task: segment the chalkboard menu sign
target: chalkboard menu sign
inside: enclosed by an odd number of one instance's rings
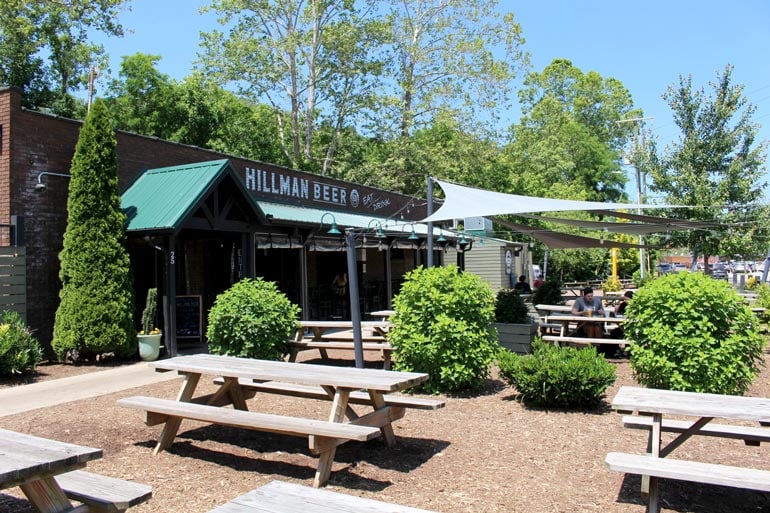
[[[201,338],[202,332],[202,308],[201,295],[185,295],[176,297],[176,338]]]

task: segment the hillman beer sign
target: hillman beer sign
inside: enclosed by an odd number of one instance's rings
[[[245,167],[245,182],[246,188],[262,199],[272,199],[279,202],[299,203],[305,206],[320,208],[336,207],[373,213],[386,216],[401,208],[412,200],[410,197],[366,187],[304,173],[287,170],[275,171],[267,169]]]

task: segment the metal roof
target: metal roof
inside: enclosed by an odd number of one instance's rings
[[[174,230],[179,226],[224,174],[229,170],[234,173],[227,159],[217,160],[147,170],[122,194],[121,207],[128,217],[128,231],[164,230]]]

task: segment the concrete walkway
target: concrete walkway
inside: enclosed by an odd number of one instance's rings
[[[112,393],[128,389],[178,378],[178,374],[174,372],[157,372],[143,361],[135,364],[53,380],[7,388],[0,390],[0,417],[73,401]]]

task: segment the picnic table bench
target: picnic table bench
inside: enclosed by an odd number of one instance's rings
[[[40,513],[52,513],[121,512],[150,498],[152,492],[150,486],[80,470],[90,461],[102,457],[102,450],[0,429],[0,489],[18,486]],[[82,506],[73,506],[70,500],[82,502]]]
[[[263,382],[257,382],[240,378],[237,382],[247,391],[270,393],[321,400],[333,400],[333,394],[321,387],[273,381]],[[383,399],[385,404],[393,407],[433,410],[442,408],[447,404],[444,400],[424,398],[400,394],[384,394]],[[368,393],[361,391],[352,391],[349,396],[348,403],[353,404],[371,405],[371,399]],[[223,378],[215,378],[214,384],[224,384]]]
[[[546,335],[542,335],[542,340],[555,343],[559,345],[565,345],[570,344],[587,346],[608,344],[613,345],[618,345],[622,347],[628,345],[628,341],[625,339],[601,338],[578,337],[568,336]]]
[[[212,510],[208,513],[285,513],[289,512],[358,513],[432,513],[430,511],[387,503],[375,500],[343,494],[326,490],[321,490],[281,481],[273,481],[263,486],[236,498],[227,503]]]
[[[145,422],[149,425],[164,424],[154,452],[157,453],[171,446],[183,419],[191,419],[247,429],[307,437],[310,451],[320,456],[313,483],[315,487],[323,486],[328,480],[337,446],[348,441],[365,441],[381,437],[389,447],[395,444],[392,422],[404,416],[405,408],[390,398],[386,401],[385,397],[418,384],[428,379],[428,374],[282,362],[201,354],[173,358],[148,364],[160,371],[175,370],[186,377],[176,401],[142,396],[130,397],[117,401],[120,405],[145,411]],[[324,391],[332,406],[327,420],[248,411],[246,384],[262,384],[271,382],[285,383]],[[218,390],[210,395],[194,398],[195,389],[203,373],[220,377]],[[350,404],[366,404],[372,411],[360,415]],[[234,409],[214,406],[232,404]],[[368,397],[367,402],[361,394],[362,389]]]

